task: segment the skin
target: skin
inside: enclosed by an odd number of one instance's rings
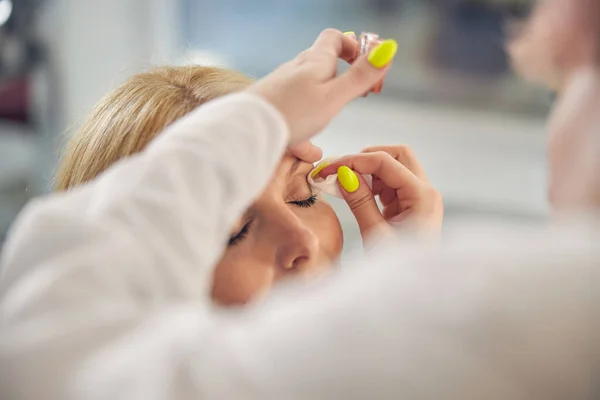
[[[596,0],[543,0],[536,8],[521,34],[510,47],[513,62],[517,70],[523,77],[544,84],[557,92],[557,101],[552,111],[548,127],[549,137],[548,149],[549,173],[549,199],[556,212],[571,212],[580,209],[597,209],[600,204],[600,184],[598,154],[598,106],[600,99],[600,71],[598,67],[600,32],[600,2]]]
[[[321,197],[314,197],[305,177],[314,166],[287,154],[283,159],[278,168],[273,179],[261,195],[248,209],[231,231],[231,238],[223,257],[215,269],[212,296],[217,303],[228,306],[244,304],[267,292],[277,282],[292,277],[309,277],[323,272],[331,268],[331,262],[339,257],[342,249],[343,239],[340,223],[331,206]]]
[[[544,84],[554,90],[560,91],[572,72],[582,67],[596,64],[598,57],[598,39],[600,16],[600,2],[596,0],[544,0],[539,2],[530,19],[521,29],[520,35],[511,43],[509,47],[514,67],[524,78]]]

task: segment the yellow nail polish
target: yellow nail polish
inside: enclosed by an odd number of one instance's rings
[[[338,167],[337,174],[338,180],[343,188],[349,193],[355,192],[359,187],[359,181],[357,175],[349,168],[345,166]]]
[[[311,177],[312,178],[316,177],[322,170],[331,164],[330,162],[322,162],[317,165],[316,169],[312,172]]]
[[[347,36],[355,35],[355,32],[353,31],[349,31],[342,33]]]
[[[398,49],[398,45],[396,41],[392,39],[387,39],[376,46],[370,53],[368,57],[368,60],[370,64],[377,68],[382,68],[386,66],[394,57]]]

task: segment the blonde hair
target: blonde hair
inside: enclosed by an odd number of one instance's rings
[[[81,184],[94,178],[120,159],[142,151],[150,141],[168,126],[200,105],[215,98],[243,89],[251,83],[251,79],[237,72],[220,68],[196,66],[184,67],[161,67],[134,76],[106,96],[93,110],[91,114],[80,128],[70,139],[63,153],[55,179],[55,189],[62,191]]]

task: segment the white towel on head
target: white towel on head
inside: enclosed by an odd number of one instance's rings
[[[316,170],[321,170],[322,164],[331,164],[340,158],[327,158],[318,163],[309,173],[307,177],[307,180],[311,187],[320,192],[339,198],[344,198],[337,183],[337,174],[333,174],[325,178],[318,176],[312,177]],[[363,178],[372,190],[372,175],[362,175]]]

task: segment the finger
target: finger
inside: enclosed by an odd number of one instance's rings
[[[373,195],[364,178],[345,166],[341,166],[337,171],[338,183],[341,192],[351,211],[355,217],[362,235],[364,236],[375,227],[385,223],[384,219]]]
[[[320,174],[322,177],[326,177],[336,172],[340,166],[346,166],[360,174],[369,174],[377,176],[382,182],[390,188],[396,190],[402,190],[408,188],[417,188],[422,182],[419,178],[408,169],[389,154],[385,152],[375,152],[371,153],[364,153],[343,157],[322,170]]]
[[[390,188],[377,177],[373,175],[372,180],[372,191],[375,196],[378,197],[380,202],[383,206],[387,206],[391,202],[397,200],[397,195],[396,190]]]
[[[402,211],[400,208],[400,202],[396,201],[385,207],[382,214],[385,220],[388,221],[393,218],[399,215]]]
[[[355,42],[352,49],[350,49],[348,53],[349,57],[341,56],[339,58],[345,61],[349,64],[352,65],[360,54],[360,43],[359,43],[355,33],[351,31],[348,32],[344,32],[344,36],[345,36],[351,39]]]
[[[348,62],[352,62],[355,60],[359,50],[359,45],[355,38],[344,34],[338,30],[332,29],[325,29],[318,37],[311,48],[314,53],[318,53],[330,55]]]
[[[371,88],[370,92],[365,94],[364,97],[367,97],[369,93],[372,93],[377,94],[381,93],[385,77],[384,77],[372,88]],[[374,43],[374,45],[378,45],[378,44],[382,43],[382,40],[376,40]],[[390,62],[388,68],[391,67],[392,63],[393,62]]]
[[[360,56],[344,73],[332,80],[329,95],[332,101],[338,107],[342,107],[354,99],[364,95],[377,85],[384,77],[388,70],[389,65],[395,56],[397,51],[397,43],[392,39],[384,41],[378,45],[370,52],[368,56]]]
[[[394,145],[392,146],[374,146],[363,149],[363,153],[386,152],[405,166],[414,174],[421,179],[428,182],[428,179],[424,169],[418,160],[414,152],[409,146],[403,145]]]
[[[344,35],[354,40],[358,40],[357,39],[355,32],[351,31],[346,31],[348,32],[344,32]]]
[[[323,152],[321,148],[315,145],[311,142],[307,140],[289,147],[288,150],[288,154],[299,159],[308,163],[313,163],[320,160],[323,156]]]
[[[374,195],[379,196],[379,199],[381,203],[384,207],[389,205],[397,200],[397,195],[396,191],[392,189],[386,188],[386,190],[382,190],[378,195],[374,190]]]

